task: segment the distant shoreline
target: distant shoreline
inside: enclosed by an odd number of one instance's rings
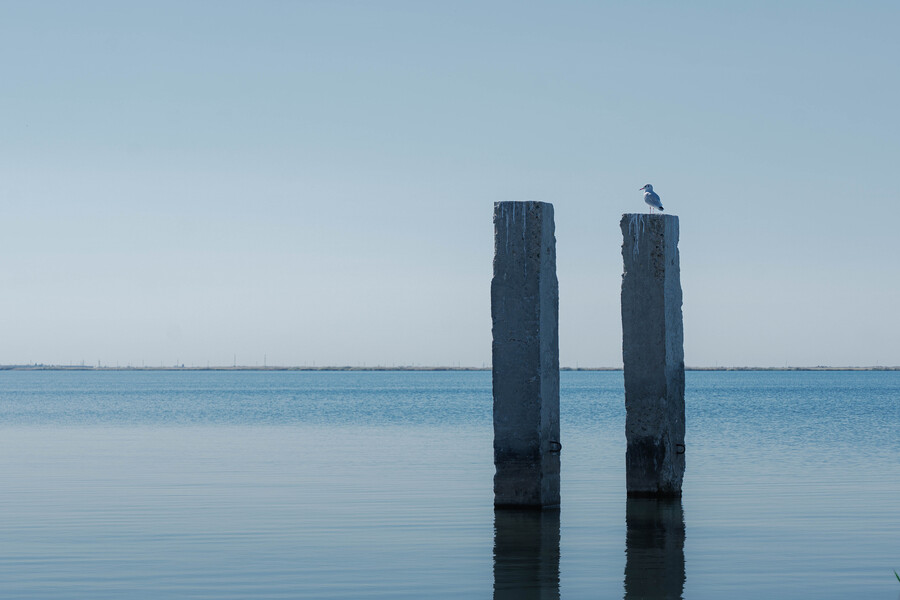
[[[416,372],[471,371],[491,371],[491,367],[408,366],[375,367],[355,366],[324,366],[320,367],[300,366],[210,366],[203,367],[191,366],[148,366],[140,367],[130,366],[120,367],[77,365],[36,365],[0,365],[0,371],[319,371]],[[710,372],[721,371],[848,371],[900,371],[900,366],[867,366],[863,367],[849,366],[840,367],[828,366],[816,366],[812,367],[686,367],[685,371],[706,371]],[[561,372],[582,371],[622,371],[622,367],[604,367],[586,368],[560,367]]]

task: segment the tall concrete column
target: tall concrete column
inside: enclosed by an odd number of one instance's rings
[[[494,459],[496,470],[494,481],[495,506],[555,507],[559,505],[560,481],[558,305],[553,205],[541,202],[499,202],[494,208],[495,249],[491,290],[492,320]]]
[[[685,425],[682,297],[678,248],[679,220],[674,215],[624,214],[620,223],[623,239],[622,252],[624,263],[621,295],[626,416],[626,488],[629,497],[680,497],[685,466]]]

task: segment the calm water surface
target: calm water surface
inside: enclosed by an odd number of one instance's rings
[[[626,502],[624,484],[624,410],[621,372],[562,373],[562,510],[557,513],[495,513],[492,506],[492,445],[490,373],[484,372],[388,373],[376,372],[17,372],[0,371],[0,598],[627,598],[883,598],[900,599],[900,501],[900,372],[757,372],[687,373],[687,469],[682,502]]]

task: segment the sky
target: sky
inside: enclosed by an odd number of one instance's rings
[[[690,366],[900,365],[900,276],[894,176],[900,163],[899,3],[893,2],[579,2],[265,1],[43,2],[0,1],[0,364],[211,365],[490,365],[493,202],[539,200],[555,205],[560,308],[560,361],[565,367],[621,366],[621,214],[646,210],[639,187],[652,182],[668,213],[679,216],[686,364]]]

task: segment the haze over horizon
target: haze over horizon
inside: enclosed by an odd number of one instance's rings
[[[247,365],[490,365],[491,353],[490,287],[494,201],[541,200],[555,204],[560,306],[560,359],[562,366],[621,367],[620,214],[646,211],[638,187],[652,183],[668,213],[680,216],[686,363],[693,366],[900,366],[900,285],[893,210],[900,200],[893,179],[900,156],[900,82],[895,78],[900,4],[885,2],[762,2],[744,5],[638,3],[404,2],[51,2],[0,3],[0,75],[6,86],[0,98],[0,363]]]

